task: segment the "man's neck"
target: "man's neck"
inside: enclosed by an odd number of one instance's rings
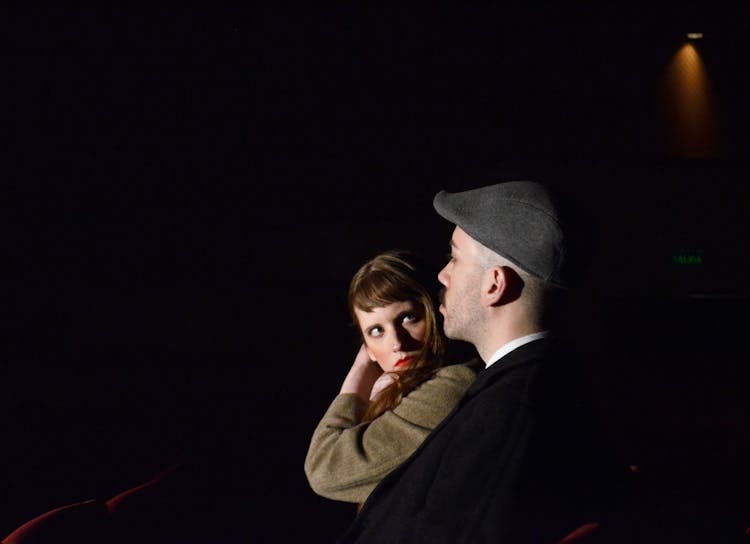
[[[495,352],[486,359],[482,359],[485,361],[485,368],[487,368],[501,359],[506,355],[525,344],[540,339],[549,335],[549,331],[537,331],[513,339],[499,347]]]
[[[500,328],[496,329],[496,333],[481,347],[477,346],[477,351],[482,359],[485,363],[499,350],[507,344],[519,338],[542,331],[541,327],[529,324],[524,326],[518,326],[511,328]]]

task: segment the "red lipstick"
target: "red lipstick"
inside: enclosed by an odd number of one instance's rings
[[[395,367],[398,367],[409,364],[414,358],[414,356],[408,356],[399,360],[395,363]]]

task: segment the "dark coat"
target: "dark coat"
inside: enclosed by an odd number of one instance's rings
[[[410,458],[375,489],[341,542],[375,543],[418,542],[443,543],[554,543],[578,526],[593,521],[600,522],[621,508],[620,502],[629,494],[629,475],[626,467],[617,459],[604,436],[577,357],[565,343],[556,340],[542,339],[521,346],[481,373],[457,407]]]

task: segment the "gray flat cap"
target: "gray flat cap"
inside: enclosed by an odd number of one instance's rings
[[[558,210],[549,191],[541,184],[529,181],[511,181],[454,193],[441,191],[434,198],[433,204],[436,211],[444,218],[458,226],[475,240],[507,259],[531,275],[543,281],[563,287],[569,286],[565,271],[566,251],[566,235],[559,217]]]

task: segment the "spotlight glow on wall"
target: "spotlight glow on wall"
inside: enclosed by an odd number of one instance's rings
[[[671,152],[678,156],[693,158],[706,158],[716,155],[716,125],[713,103],[707,71],[698,51],[691,41],[681,47],[673,58],[666,72],[664,91],[665,108],[670,136]],[[692,33],[687,36],[694,36],[696,40],[702,37],[702,33]]]

